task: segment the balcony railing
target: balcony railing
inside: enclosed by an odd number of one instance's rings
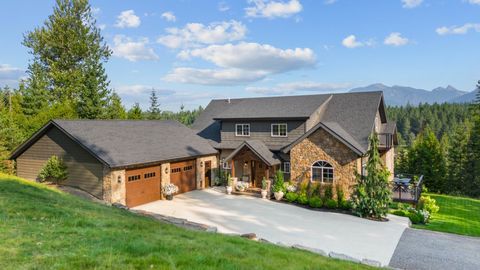
[[[389,133],[379,133],[378,135],[379,143],[379,147],[383,149],[389,149],[392,147],[393,143],[393,134]]]
[[[417,203],[421,196],[423,181],[423,175],[419,176],[418,181],[415,181],[415,177],[411,176],[401,175],[395,177],[392,183],[392,199],[395,201],[402,202]]]

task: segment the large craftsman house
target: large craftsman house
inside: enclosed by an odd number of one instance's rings
[[[381,156],[386,166],[391,172],[393,178],[394,162],[394,146],[396,142],[396,125],[387,119],[382,91],[357,93],[329,94],[299,96],[213,100],[195,122],[193,126],[200,136],[210,141],[211,145],[219,151],[219,160],[224,169],[230,170],[233,176],[260,188],[262,179],[272,177],[275,171],[281,169],[285,174],[285,178],[297,181],[307,180],[324,183],[333,183],[341,185],[347,191],[355,182],[355,171],[361,173],[366,161],[363,157],[369,148],[369,136],[376,132],[379,136]]]
[[[68,169],[68,178],[63,184],[77,187],[107,202],[124,204],[130,207],[162,199],[161,185],[174,182],[179,188],[179,193],[207,187],[213,184],[213,169],[219,166],[231,171],[232,176],[258,187],[263,178],[271,178],[276,170],[281,169],[287,178],[296,181],[310,180],[318,182],[341,184],[347,190],[355,181],[354,171],[361,173],[365,154],[368,148],[368,137],[375,132],[380,136],[381,155],[388,169],[393,172],[393,157],[396,140],[395,125],[387,121],[382,92],[357,93],[280,97],[213,100],[195,122],[191,129],[175,121],[95,120],[52,120],[12,153],[11,159],[16,159],[18,176],[36,181],[43,165],[54,155],[63,159]]]

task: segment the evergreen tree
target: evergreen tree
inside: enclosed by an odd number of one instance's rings
[[[477,97],[476,101],[473,106],[473,124],[471,129],[469,141],[467,147],[467,163],[465,167],[465,178],[466,176],[465,185],[466,192],[465,194],[476,197],[480,197],[480,80],[477,85]]]
[[[153,89],[152,89],[150,97],[150,106],[148,110],[148,119],[155,120],[161,119],[160,118],[160,116],[161,112],[159,106],[160,108],[160,104],[158,102],[158,98],[155,90]]]
[[[127,117],[127,113],[124,106],[122,104],[120,96],[114,92],[113,92],[110,98],[108,106],[106,109],[106,118],[109,119],[126,119]]]
[[[49,90],[51,101],[63,103],[67,100],[73,100],[79,118],[96,118],[101,116],[106,105],[110,91],[108,87],[109,83],[103,64],[112,54],[103,39],[92,15],[90,6],[87,0],[57,0],[53,12],[43,26],[27,33],[24,38],[23,45],[30,49],[30,52],[33,56],[33,63],[29,66],[27,83],[25,92],[34,97],[38,94],[43,95],[43,89]],[[31,104],[29,109],[35,108]]]
[[[377,134],[373,134],[370,138],[370,148],[367,153],[368,159],[366,167],[367,175],[363,176],[357,174],[357,183],[352,198],[353,209],[356,214],[363,217],[369,217],[377,219],[383,218],[387,215],[389,202],[391,201],[391,191],[388,178],[390,173],[385,167],[381,160],[378,148],[379,143]]]
[[[461,193],[465,194],[466,182],[465,171],[468,159],[467,150],[468,140],[469,142],[470,131],[469,124],[465,123],[464,125],[460,125],[455,128],[449,139],[447,156],[447,174],[448,182],[446,182],[447,187],[446,190],[449,193]]]
[[[132,107],[128,112],[128,119],[139,120],[139,119],[143,119],[143,113],[140,107],[139,103],[135,103]]]
[[[46,74],[42,69],[38,62],[35,62],[30,65],[27,71],[28,77],[25,81],[20,82],[19,91],[22,96],[22,110],[23,114],[27,116],[31,116],[36,114],[44,108],[46,108],[52,99],[50,95],[49,89],[49,85],[48,80]]]
[[[424,175],[425,184],[429,190],[436,192],[445,192],[445,187],[444,183],[446,170],[446,164],[442,149],[438,140],[432,130],[427,126],[418,136],[415,140],[409,153],[409,163],[410,173],[418,175]]]

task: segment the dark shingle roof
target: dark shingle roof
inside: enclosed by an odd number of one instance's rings
[[[169,120],[161,121],[123,120],[54,120],[46,125],[52,125],[57,127],[68,135],[104,163],[111,167],[120,167],[165,161],[218,153],[206,140],[196,135],[194,131],[176,121]],[[15,158],[22,153],[16,153],[11,156]],[[35,140],[33,136],[31,140]],[[22,149],[17,150],[22,152]]]
[[[253,120],[258,119],[281,118],[285,119],[292,118],[309,118],[321,105],[325,104],[325,109],[320,117],[319,122],[323,123],[323,128],[327,127],[338,136],[342,138],[349,144],[361,153],[365,153],[368,148],[368,138],[373,130],[377,109],[383,109],[383,96],[382,92],[358,92],[354,93],[328,94],[297,96],[271,97],[236,99],[226,100],[212,100],[205,110],[195,122],[193,128],[198,131],[200,136],[212,140],[216,142],[220,142],[220,123],[217,119],[221,120],[234,119],[249,119]],[[213,145],[220,148],[223,143]],[[317,125],[316,128],[321,127]]]
[[[269,166],[272,166],[281,164],[280,160],[275,154],[271,152],[268,148],[262,141],[258,140],[246,140],[231,153],[226,159],[226,161],[228,161],[232,159],[243,147],[247,147],[252,151]]]

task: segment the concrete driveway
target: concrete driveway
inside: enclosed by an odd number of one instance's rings
[[[345,254],[357,259],[369,259],[378,261],[383,265],[388,265],[399,240],[403,232],[408,226],[408,220],[402,217],[390,216],[390,222],[376,222],[344,214],[316,211],[306,209],[290,205],[248,196],[228,195],[212,189],[194,191],[175,196],[173,201],[158,201],[133,208],[184,219],[217,227],[219,232],[240,234],[249,233],[254,233],[259,237],[275,243],[279,242],[289,245],[297,244],[312,248],[321,249],[328,253],[333,252]]]

